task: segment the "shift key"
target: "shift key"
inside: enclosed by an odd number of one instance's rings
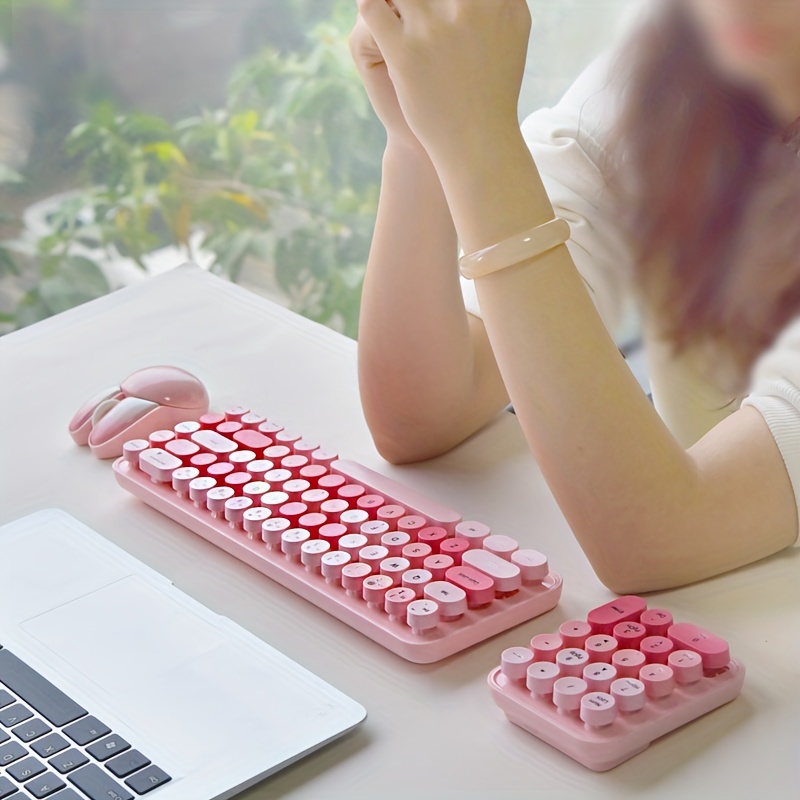
[[[86,710],[37,672],[7,650],[3,648],[0,652],[0,683],[4,684],[52,724],[59,727],[71,722],[87,714]]]

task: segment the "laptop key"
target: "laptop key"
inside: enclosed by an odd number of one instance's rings
[[[150,760],[137,750],[131,750],[108,761],[105,766],[110,771],[116,776],[122,778],[150,764]]]
[[[17,703],[0,710],[0,723],[6,727],[11,727],[32,717],[32,712],[23,705]]]
[[[92,800],[134,800],[133,795],[117,782],[97,765],[90,764],[70,774],[67,779]]]
[[[51,772],[48,772],[37,777],[25,784],[25,790],[38,799],[49,797],[59,790],[65,787],[64,781]]]
[[[85,797],[81,796],[71,788],[67,788],[62,790],[56,795],[52,797],[52,800],[85,800]]]
[[[130,744],[120,736],[112,734],[90,746],[86,748],[87,752],[92,756],[99,761],[105,761],[115,755],[130,748]]]
[[[4,708],[4,707],[13,703],[15,699],[10,693],[5,690],[0,690],[0,708]]]
[[[29,753],[22,745],[15,741],[12,741],[0,747],[0,766],[6,766],[16,761]]]
[[[7,772],[16,780],[20,782],[26,781],[31,778],[44,772],[46,768],[44,764],[36,758],[32,757],[28,757],[20,761],[16,761],[7,768]]]
[[[34,718],[12,729],[12,733],[24,742],[30,742],[53,730],[44,721],[38,718]]]
[[[3,649],[0,652],[0,681],[15,693],[52,724],[59,727],[74,721],[88,712],[63,692],[30,667],[7,650]]]
[[[5,742],[10,738],[9,734],[4,731],[6,730],[0,729],[0,744],[4,743]]]
[[[64,733],[72,739],[77,744],[82,746],[90,743],[112,732],[109,728],[95,717],[90,715],[78,720],[63,729]]]
[[[5,800],[5,798],[9,797],[17,791],[17,787],[6,777],[0,775],[0,800]]]
[[[31,744],[31,749],[43,758],[48,758],[66,749],[69,745],[68,741],[59,734],[54,732],[38,740]]]
[[[142,795],[170,781],[171,777],[161,769],[154,764],[133,775],[125,781],[126,785],[130,786],[137,794]]]
[[[67,773],[89,762],[89,760],[85,755],[76,749],[72,748],[51,758],[48,763],[59,772],[63,774]]]

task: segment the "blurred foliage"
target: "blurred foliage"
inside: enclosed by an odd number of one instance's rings
[[[51,222],[52,232],[32,243],[23,237],[12,247],[38,262],[39,279],[5,321],[20,326],[110,291],[102,269],[103,258],[128,257],[144,268],[147,253],[166,244],[175,244],[191,259],[195,247],[214,254],[212,271],[236,281],[244,271],[269,271],[294,310],[351,335],[356,335],[361,285],[377,202],[382,141],[345,44],[353,13],[350,0],[341,0],[327,7],[327,20],[316,24],[301,49],[285,52],[270,47],[245,60],[231,77],[225,105],[175,122],[139,113],[121,114],[108,102],[96,103],[89,119],[73,129],[66,142],[67,153],[81,165],[85,188],[64,202]],[[0,250],[0,273],[18,270],[11,250]]]

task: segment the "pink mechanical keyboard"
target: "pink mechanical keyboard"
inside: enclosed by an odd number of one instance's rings
[[[240,406],[209,414],[127,443],[113,466],[118,482],[140,499],[402,657],[421,664],[440,660],[552,609],[560,598],[562,582],[539,551],[521,548],[510,536],[493,534],[484,523],[463,520],[459,514],[416,491],[352,461],[348,461]]]
[[[502,652],[501,665],[490,673],[488,681],[493,698],[509,720],[593,770],[605,772],[647,748],[653,740],[734,699],[741,690],[745,672],[743,665],[730,657],[727,641],[688,622],[674,623],[671,613],[663,609],[648,609],[644,598],[626,595],[588,612],[586,621],[564,621],[557,633],[535,635],[527,647],[512,647]]]

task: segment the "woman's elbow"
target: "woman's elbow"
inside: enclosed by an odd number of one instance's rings
[[[410,435],[396,434],[371,430],[374,445],[380,456],[386,461],[394,465],[402,465],[425,461],[443,454],[452,448],[438,447],[435,443],[420,438],[416,438]]]

